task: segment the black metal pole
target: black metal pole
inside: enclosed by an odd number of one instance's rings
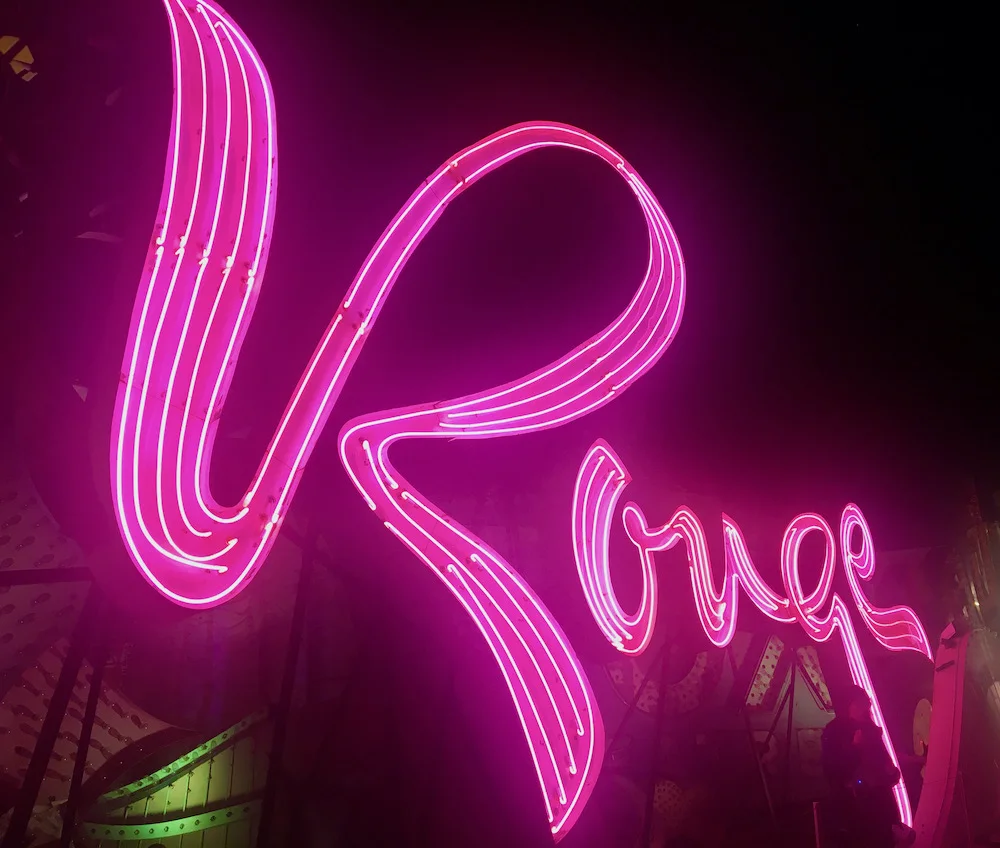
[[[765,747],[769,745],[771,740],[775,733],[777,725],[779,722],[790,694],[790,687],[785,689],[776,707],[773,719],[764,742]]]
[[[641,844],[645,848],[651,845],[656,782],[659,773],[661,741],[666,709],[668,657],[666,651],[661,649],[658,709],[655,736],[651,750],[649,781],[644,820],[643,838]]]
[[[92,656],[93,666],[86,707],[77,749],[77,754],[67,802],[63,814],[63,824],[59,848],[70,848],[80,800],[80,793],[85,772],[86,763],[102,685],[103,674],[107,661],[107,645],[102,641]]]
[[[1,843],[0,848],[20,848],[24,843],[34,807],[80,668],[96,627],[100,603],[98,591],[93,586],[89,592],[79,620],[72,636],[68,652],[64,661],[18,795],[7,831]]]
[[[309,547],[303,551],[303,559],[293,611],[279,700],[274,715],[274,725],[269,762],[262,802],[257,844],[258,848],[268,848],[272,845],[277,793],[283,767],[283,757],[287,735],[292,698],[294,689],[309,591],[309,578],[316,552],[316,539],[313,534]]]
[[[740,706],[739,711],[742,715],[748,740],[753,758],[757,767],[769,812],[772,824],[777,826],[777,818],[768,780],[753,734],[753,730],[745,703]],[[736,675],[737,667],[731,651],[727,648],[726,650],[734,676]],[[767,737],[769,741],[774,725]],[[780,705],[776,716],[780,716]]]
[[[624,729],[629,719],[633,715],[653,673],[656,669],[663,656],[666,649],[666,642],[660,648],[636,692],[623,717],[606,745],[605,754],[609,754],[613,749]]]
[[[788,713],[787,717],[784,776],[785,804],[789,803],[791,792],[791,762],[793,726],[796,680],[798,676],[798,657],[796,651],[790,670],[791,678],[788,691]]]

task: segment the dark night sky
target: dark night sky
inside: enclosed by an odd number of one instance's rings
[[[220,446],[214,478],[221,494],[242,490],[317,336],[371,244],[412,189],[446,156],[499,127],[524,119],[551,118],[587,127],[623,152],[656,192],[679,234],[690,272],[688,306],[680,336],[656,369],[622,400],[558,435],[465,448],[464,467],[490,483],[520,458],[545,457],[553,445],[568,445],[570,468],[591,440],[603,434],[622,446],[630,465],[734,505],[767,506],[782,523],[798,508],[836,509],[847,498],[863,504],[886,546],[947,540],[965,474],[994,480],[993,380],[995,292],[987,285],[984,60],[968,36],[944,32],[936,19],[883,23],[841,10],[813,17],[668,7],[656,17],[626,8],[547,2],[474,7],[443,4],[310,4],[300,0],[233,0],[228,8],[259,47],[276,89],[282,171],[276,232],[266,289],[227,411],[229,433],[251,425],[249,438]],[[6,344],[32,368],[4,367],[21,394],[62,391],[71,375],[100,388],[114,379],[136,275],[157,201],[169,100],[169,59],[162,11],[149,3],[80,3],[72,14],[46,15],[56,4],[14,4],[13,17],[32,38],[41,75],[29,85],[8,79],[3,134],[25,165],[3,177],[31,191],[27,204],[4,202],[26,234],[5,244],[5,273],[18,276],[4,311]],[[412,261],[330,425],[335,428],[352,413],[479,389],[543,364],[606,323],[629,298],[644,262],[641,219],[614,176],[571,154],[546,153],[503,170],[455,205]],[[103,227],[126,236],[121,249],[72,240],[77,232]],[[337,473],[332,431],[317,452],[315,479]],[[85,213],[104,200],[112,203],[99,227]],[[121,85],[124,91],[112,107],[103,98]]]

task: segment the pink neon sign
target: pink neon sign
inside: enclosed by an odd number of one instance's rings
[[[622,518],[626,533],[638,550],[643,586],[637,611],[629,615],[622,608],[613,589],[609,557],[609,538],[616,507],[630,479],[626,467],[607,443],[598,440],[585,456],[578,474],[573,506],[573,544],[581,583],[593,617],[608,640],[623,653],[637,655],[648,647],[656,618],[657,581],[652,555],[683,542],[687,553],[692,591],[699,619],[710,641],[720,648],[730,643],[736,628],[740,585],[760,611],[777,623],[799,623],[813,640],[826,641],[839,631],[853,680],[870,694],[874,721],[885,730],[885,721],[848,609],[839,595],[831,592],[835,572],[837,543],[830,525],[819,514],[800,514],[789,523],[781,543],[780,564],[786,596],[779,595],[762,578],[751,560],[742,532],[732,518],[721,516],[726,564],[721,590],[716,588],[705,533],[699,518],[686,506],[679,507],[667,524],[651,529],[642,512],[633,502],[625,505]],[[841,554],[854,602],[870,632],[889,650],[915,650],[933,659],[930,643],[915,613],[909,607],[875,608],[867,598],[857,578],[870,579],[875,567],[874,546],[868,525],[858,507],[849,503],[842,512],[839,540]],[[819,533],[825,542],[823,567],[816,587],[807,594],[799,578],[799,553],[802,542],[809,533]],[[902,780],[894,791],[902,822],[912,824],[912,809]],[[890,738],[885,736],[893,763],[900,765]],[[826,615],[819,614],[829,600],[830,605]],[[860,548],[855,548],[854,537],[860,536]]]
[[[313,354],[247,492],[236,506],[215,503],[206,485],[215,428],[262,281],[274,213],[277,166],[274,101],[266,71],[249,41],[221,9],[205,1],[191,9],[176,0],[165,0],[173,46],[175,101],[162,204],[131,320],[112,439],[112,481],[116,514],[127,550],[147,581],[173,602],[195,608],[221,603],[245,586],[270,550],[315,441],[402,267],[452,199],[496,168],[530,151],[554,146],[592,154],[614,168],[634,194],[649,226],[648,270],[629,306],[610,326],[555,363],[519,381],[454,400],[364,417],[345,426],[339,448],[348,474],[387,529],[438,575],[478,626],[508,684],[535,765],[553,832],[558,838],[571,827],[589,795],[603,756],[603,726],[586,677],[561,629],[531,589],[494,551],[435,507],[394,470],[387,452],[392,443],[407,438],[488,438],[559,426],[606,404],[652,366],[676,333],[683,309],[684,275],[680,249],[666,216],[646,185],[616,152],[588,133],[559,123],[527,123],[498,132],[447,160],[412,196],[376,243]]]
[[[377,241],[317,345],[245,495],[235,505],[218,504],[208,491],[208,472],[218,420],[263,279],[275,209],[277,170],[275,105],[267,73],[248,39],[216,4],[164,0],[170,28],[175,80],[174,110],[159,214],[131,319],[112,431],[112,490],[117,520],[128,552],[147,581],[174,603],[198,609],[223,603],[247,585],[270,551],[314,445],[401,269],[451,200],[487,174],[523,154],[550,146],[585,152],[613,167],[636,197],[648,225],[648,267],[630,304],[614,322],[561,359],[518,381],[452,400],[363,416],[345,425],[338,444],[343,464],[365,501],[394,536],[439,577],[476,624],[506,681],[535,766],[551,828],[557,840],[569,831],[589,798],[603,758],[603,726],[592,691],[571,645],[535,593],[498,554],[430,502],[392,468],[390,445],[408,438],[492,438],[559,426],[605,405],[653,366],[678,331],[686,286],[680,246],[658,201],[622,157],[591,134],[559,123],[524,123],[496,133],[452,157],[423,182]],[[684,540],[691,554],[692,582],[699,615],[713,643],[726,645],[735,627],[738,584],[776,621],[800,621],[814,639],[827,639],[838,626],[859,673],[868,678],[846,610],[837,595],[826,618],[816,617],[831,590],[832,552],[818,590],[804,596],[792,570],[787,599],[776,594],[757,576],[736,525],[724,518],[730,566],[721,592],[715,592],[701,524],[683,508],[665,528],[650,531],[637,508],[626,508],[626,527],[641,552],[646,586],[638,613],[628,617],[614,599],[607,562],[605,538],[628,473],[607,446],[600,445],[587,456],[579,479],[572,534],[587,597],[607,638],[634,654],[649,644],[656,600],[652,553]],[[856,579],[870,577],[875,562],[871,540],[861,515],[845,512],[841,536],[853,595],[869,628],[889,647],[909,650],[924,635],[917,622],[869,605]],[[787,542],[793,570],[798,541],[806,532],[824,532],[833,551],[832,530],[817,516],[802,516]],[[860,550],[849,547],[855,526],[863,536]]]

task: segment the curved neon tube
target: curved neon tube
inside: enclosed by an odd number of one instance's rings
[[[875,561],[874,545],[870,529],[859,508],[853,504],[848,504],[843,510],[840,528],[840,542],[845,572],[856,607],[869,630],[878,641],[889,650],[918,650],[933,659],[932,649],[923,627],[913,610],[905,606],[899,606],[882,609],[874,607],[865,595],[858,578],[868,581],[874,573]],[[861,549],[855,553],[852,543],[852,536],[856,533],[861,537]]]
[[[496,168],[538,148],[557,147],[589,153],[613,167],[638,200],[650,233],[647,270],[629,306],[609,327],[548,367],[515,382],[451,401],[386,412],[353,420],[342,431],[339,451],[352,482],[389,531],[439,576],[477,624],[505,678],[531,752],[555,838],[570,830],[591,792],[603,756],[603,726],[588,682],[567,638],[533,591],[501,557],[441,512],[394,471],[389,456],[390,445],[405,438],[488,438],[559,426],[606,404],[652,366],[676,334],[684,308],[684,271],[679,244],[660,205],[645,184],[615,151],[587,132],[558,123],[526,123],[503,130],[462,151],[433,173],[401,209],[372,250],[320,340],[243,499],[232,505],[216,503],[208,489],[208,474],[216,428],[262,283],[274,220],[278,162],[274,97],[265,68],[249,40],[217,4],[206,0],[190,8],[178,0],[164,0],[170,29],[175,79],[175,96],[161,206],[131,319],[114,419],[111,458],[113,502],[125,548],[146,580],[172,602],[196,609],[222,603],[246,586],[271,549],[306,462],[367,336],[403,266],[453,198]]]
[[[649,264],[639,290],[622,315],[606,329],[553,364],[513,383],[461,398],[370,415],[348,422],[341,432],[340,449],[343,465],[369,505],[403,542],[442,577],[477,622],[503,672],[527,738],[537,749],[533,756],[554,833],[558,838],[570,828],[588,794],[601,762],[603,731],[588,681],[559,626],[516,572],[495,552],[433,506],[393,469],[388,453],[390,445],[405,438],[487,438],[552,427],[580,417],[609,401],[650,367],[676,333],[683,306],[683,268],[678,245],[665,216],[647,188],[609,147],[572,128],[549,124],[520,126],[497,134],[456,157],[428,185],[450,176],[439,194],[425,200],[426,186],[413,197],[434,206],[416,216],[407,206],[401,214],[415,220],[403,229],[394,221],[375,253],[385,252],[380,265],[394,276],[421,236],[455,193],[502,163],[541,146],[569,147],[596,155],[614,167],[632,188],[646,217],[650,238]],[[377,266],[369,259],[361,274]],[[363,291],[355,284],[348,299]],[[400,228],[405,235],[390,244]]]
[[[799,623],[811,638],[821,643],[839,632],[853,679],[871,696],[873,719],[885,732],[885,721],[849,611],[840,596],[832,592],[838,543],[829,524],[819,514],[802,514],[790,521],[782,540],[780,562],[786,597],[779,595],[762,578],[753,563],[739,527],[729,516],[722,516],[726,565],[721,589],[716,589],[704,530],[698,517],[688,507],[679,507],[670,520],[659,528],[651,528],[639,508],[630,502],[623,509],[622,520],[627,534],[639,553],[643,585],[639,609],[633,614],[624,613],[614,593],[610,568],[609,535],[617,504],[630,478],[625,465],[606,442],[597,441],[586,454],[579,470],[573,504],[573,545],[581,584],[595,621],[615,648],[629,655],[643,652],[651,640],[656,614],[656,575],[652,554],[685,542],[695,608],[707,637],[718,647],[726,647],[735,633],[740,585],[760,611],[777,623]],[[887,649],[916,651],[932,659],[931,646],[916,614],[909,607],[875,608],[866,597],[857,578],[870,579],[875,567],[874,546],[867,522],[858,506],[849,503],[842,513],[839,539],[842,559],[855,604],[872,635]],[[808,533],[819,533],[825,542],[823,567],[816,587],[807,594],[799,578],[799,549]],[[910,825],[914,819],[903,781],[893,789],[902,821]],[[899,767],[892,740],[884,733],[891,759]],[[861,539],[860,550],[851,544],[856,533]],[[829,612],[820,615],[829,600]]]

